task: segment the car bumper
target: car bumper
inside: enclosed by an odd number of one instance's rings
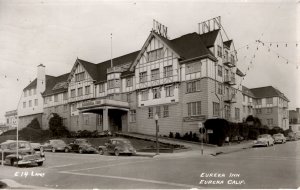
[[[26,161],[24,160],[19,160],[17,164],[20,165],[34,164],[45,161],[47,159],[43,158],[39,158],[41,159],[31,160]]]
[[[281,139],[277,139],[273,142],[276,143],[282,143],[286,140]]]
[[[257,142],[252,145],[254,146],[267,146],[269,144],[266,142]]]

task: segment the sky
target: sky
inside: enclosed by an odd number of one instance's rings
[[[6,111],[17,109],[22,90],[36,77],[37,67],[41,63],[46,66],[46,74],[56,76],[70,72],[77,57],[90,62],[98,63],[111,59],[111,40],[110,36],[112,33],[112,55],[115,57],[140,50],[150,33],[154,19],[168,27],[168,36],[172,39],[190,33],[198,31],[198,23],[221,15],[222,25],[229,39],[233,39],[239,60],[237,65],[240,70],[247,74],[243,81],[237,82],[250,88],[272,85],[282,92],[289,98],[289,110],[300,106],[300,20],[299,0],[266,1],[252,0],[196,1],[110,1],[88,0],[0,0],[0,123],[5,121],[4,115]],[[262,43],[257,43],[259,39]]]

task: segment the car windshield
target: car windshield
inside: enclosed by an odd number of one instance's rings
[[[275,134],[274,137],[281,137],[283,135],[279,134]]]
[[[77,140],[76,140],[78,144],[91,144],[87,141],[89,140],[83,139],[79,139]]]
[[[51,142],[54,144],[59,145],[65,145],[66,143],[64,141],[60,140],[56,140]]]
[[[121,140],[120,142],[124,144],[130,144],[132,143],[128,140]]]
[[[263,135],[259,135],[258,138],[267,138],[269,136],[265,134]]]
[[[19,145],[18,148],[23,149],[30,149],[31,148],[29,143],[27,142],[19,142],[18,145]],[[9,149],[14,150],[18,147],[16,147],[16,142],[15,142],[8,144],[4,146],[4,148],[8,148]]]

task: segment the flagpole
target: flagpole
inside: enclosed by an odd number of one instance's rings
[[[113,66],[113,61],[112,58],[113,60],[112,53],[112,32],[111,34],[111,69]]]

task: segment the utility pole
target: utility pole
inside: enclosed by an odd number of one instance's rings
[[[158,114],[156,113],[154,117],[156,125],[156,155],[159,155],[159,150],[158,135],[159,130],[158,121]]]

